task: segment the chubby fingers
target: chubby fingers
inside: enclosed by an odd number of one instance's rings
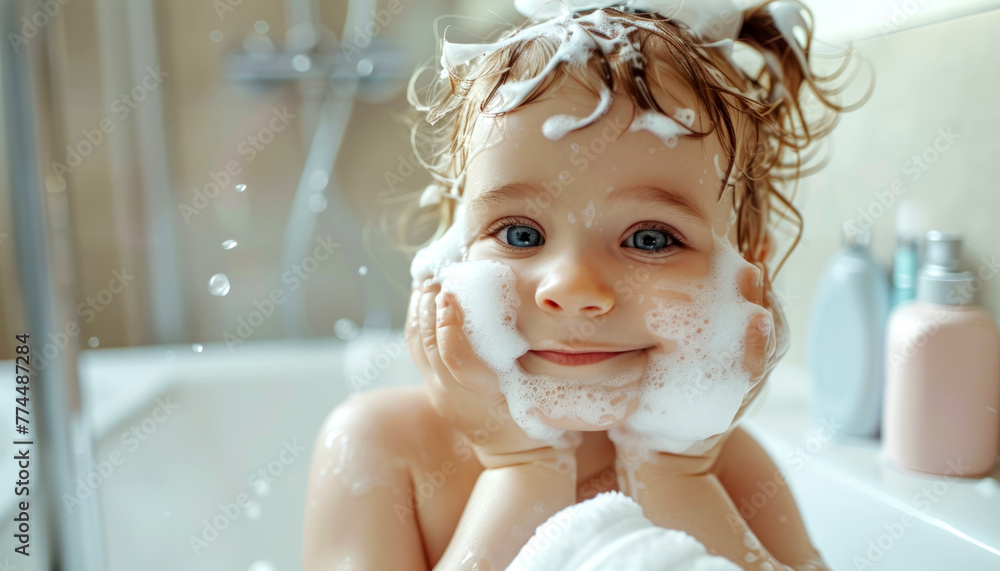
[[[752,303],[763,305],[764,301],[764,294],[765,278],[764,273],[760,267],[755,265],[752,267],[748,267],[741,269],[738,275],[738,287],[741,294],[746,299]]]
[[[436,297],[437,324],[437,344],[442,360],[459,384],[479,394],[490,395],[500,392],[497,376],[479,358],[463,329],[464,315],[461,308],[451,293],[439,293]]]
[[[767,372],[776,348],[773,315],[769,312],[761,312],[754,315],[747,326],[745,338],[746,342],[746,349],[743,364],[755,379],[761,379]]]

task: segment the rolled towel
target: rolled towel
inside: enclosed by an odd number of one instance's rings
[[[632,570],[651,571],[740,571],[740,567],[720,556],[709,555],[703,545],[693,537],[681,531],[657,527],[643,515],[641,507],[629,497],[617,491],[602,493],[589,500],[567,507],[551,517],[539,527],[506,571],[625,571]]]

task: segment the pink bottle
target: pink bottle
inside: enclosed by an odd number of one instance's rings
[[[925,263],[918,276],[916,301],[899,306],[891,313],[887,327],[886,378],[883,427],[883,447],[888,460],[902,468],[943,475],[975,477],[990,472],[996,460],[1000,428],[1000,339],[992,317],[972,303],[973,293],[983,287],[982,280],[970,272],[958,272],[962,239],[957,235],[932,231],[927,234]]]

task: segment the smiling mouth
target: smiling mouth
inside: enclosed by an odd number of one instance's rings
[[[570,366],[576,366],[593,364],[620,356],[635,354],[643,351],[643,349],[636,349],[636,350],[613,352],[577,352],[555,351],[541,351],[531,350],[529,352],[555,364]]]

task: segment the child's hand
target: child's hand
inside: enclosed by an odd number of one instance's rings
[[[778,362],[788,347],[787,326],[782,311],[776,303],[765,272],[750,267],[740,272],[738,280],[740,294],[748,301],[767,311],[754,315],[747,325],[744,333],[745,351],[742,360],[750,389],[746,394],[737,417],[756,396],[762,387],[761,383]],[[688,455],[669,454],[657,446],[657,433],[639,430],[627,422],[622,426],[609,430],[609,437],[615,444],[620,462],[629,465],[645,462],[657,463],[666,472],[676,475],[685,475],[703,473],[710,469],[728,431],[705,440],[699,448]]]
[[[570,435],[568,449],[555,450],[549,443],[529,437],[511,418],[506,399],[500,391],[498,377],[476,355],[463,330],[463,313],[451,294],[440,294],[441,285],[428,281],[421,287],[413,290],[408,311],[406,334],[411,353],[425,380],[433,405],[440,415],[469,439],[481,463],[488,469],[541,460],[568,467],[573,462],[565,463],[567,450],[572,459],[572,449],[581,442],[578,434]]]

